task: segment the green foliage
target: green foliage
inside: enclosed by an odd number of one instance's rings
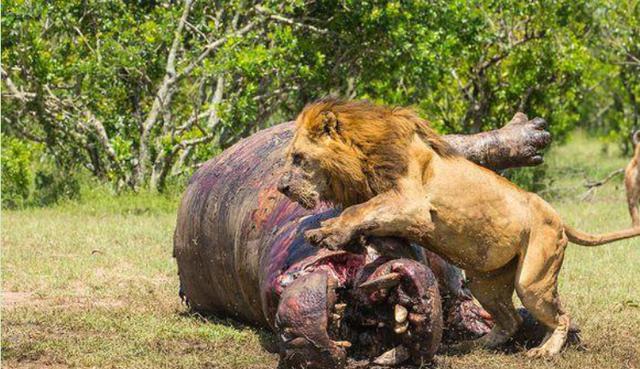
[[[116,191],[148,187],[159,191],[182,181],[203,161],[256,130],[293,118],[305,103],[327,94],[373,99],[382,103],[416,106],[441,133],[466,133],[500,127],[518,111],[547,119],[556,142],[577,126],[628,147],[628,134],[640,124],[640,3],[636,0],[613,2],[601,1],[464,1],[325,0],[308,3],[297,0],[277,1],[176,2],[70,1],[7,1],[3,2],[2,33],[3,91],[3,134],[45,144],[45,153],[54,158],[60,169],[86,168],[100,181],[110,183]],[[517,175],[530,181],[540,177],[540,169]]]
[[[621,144],[624,154],[629,154],[632,148],[630,137],[633,130],[640,129],[640,1],[621,1],[619,2],[604,2],[594,12],[593,30],[597,32],[598,37],[592,37],[588,45],[592,58],[589,73],[585,75],[583,83],[585,92],[582,96],[584,100],[577,109],[577,113],[583,121],[582,125],[593,132],[606,137],[610,141],[616,141]]]
[[[3,207],[22,207],[27,201],[31,192],[34,175],[32,168],[32,162],[34,155],[34,146],[13,137],[7,137],[3,135],[2,140],[1,173],[1,194]]]
[[[548,165],[543,164],[535,167],[511,169],[504,173],[505,177],[527,191],[536,192],[540,193],[549,189],[553,184],[553,178],[547,175],[548,171]]]
[[[51,205],[56,203],[63,199],[77,199],[80,193],[80,181],[71,173],[61,173],[56,170],[52,171],[38,170],[35,176],[34,204],[42,206]]]
[[[62,200],[76,199],[80,196],[81,185],[75,170],[59,169],[64,167],[48,162],[42,152],[42,145],[30,143],[10,136],[2,136],[2,156],[1,160],[2,168],[1,186],[2,206],[8,208],[22,208],[28,206],[43,206],[55,204]]]

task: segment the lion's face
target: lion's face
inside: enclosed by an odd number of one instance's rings
[[[296,132],[287,152],[286,167],[278,187],[281,192],[306,208],[314,208],[320,200],[346,207],[365,202],[376,195],[394,188],[398,179],[406,174],[409,159],[407,149],[409,142],[419,133],[432,147],[447,148],[422,120],[410,110],[390,108],[376,105],[363,101],[345,101],[328,98],[320,100],[305,107],[296,119]]]
[[[322,151],[318,146],[309,141],[304,133],[298,131],[289,147],[285,166],[285,170],[278,184],[278,190],[285,195],[302,206],[307,209],[311,209],[315,208],[319,201],[326,198],[328,177],[326,171],[322,169],[320,156]]]

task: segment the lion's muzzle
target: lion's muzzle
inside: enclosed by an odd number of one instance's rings
[[[291,174],[289,173],[285,173],[280,179],[277,185],[277,187],[278,191],[285,195],[285,196],[290,197],[291,191]]]
[[[278,191],[285,195],[291,200],[296,202],[307,209],[313,209],[317,204],[319,199],[319,195],[314,186],[310,181],[306,179],[304,174],[298,171],[292,170],[284,173],[280,179],[277,186]]]

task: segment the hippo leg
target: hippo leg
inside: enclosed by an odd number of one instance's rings
[[[443,300],[443,313],[445,325],[444,337],[443,340],[447,343],[458,341],[462,339],[470,339],[477,338],[489,332],[493,325],[493,320],[490,314],[481,307],[474,301],[470,290],[465,286],[464,275],[460,269],[448,263],[438,255],[429,251],[425,251],[425,259],[438,280]]]

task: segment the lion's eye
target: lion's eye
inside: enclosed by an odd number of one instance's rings
[[[303,155],[298,153],[294,153],[296,154],[293,154],[293,165],[299,166],[302,164],[303,160]]]

